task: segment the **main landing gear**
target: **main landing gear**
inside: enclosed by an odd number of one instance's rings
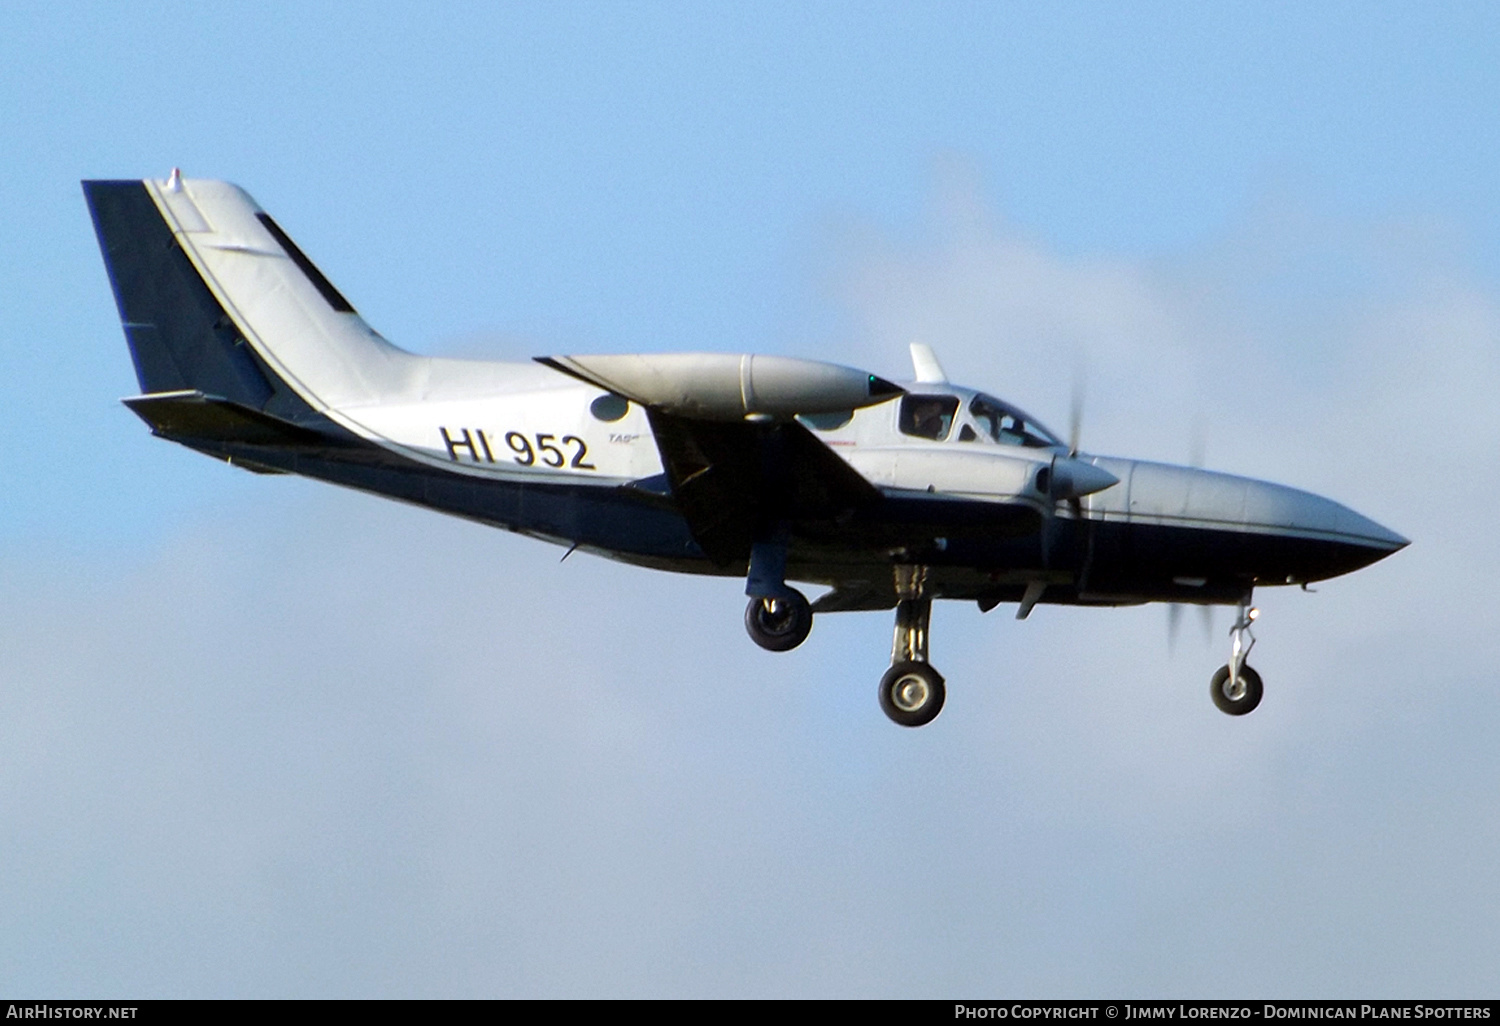
[[[787,553],[785,535],[779,534],[766,541],[758,542],[752,547],[745,592],[750,598],[745,615],[745,626],[752,640],[767,651],[782,652],[796,648],[806,639],[811,630],[813,617],[811,606],[803,594],[785,583]]]
[[[880,681],[878,698],[881,708],[891,720],[902,726],[915,727],[929,723],[940,713],[945,700],[945,680],[928,662],[928,635],[932,600],[928,597],[902,598],[897,604],[891,665]],[[745,621],[747,632],[755,643],[768,651],[783,652],[798,647],[811,631],[813,615],[810,605],[801,593],[788,587],[785,595],[775,598],[752,597],[746,608]]]
[[[926,567],[898,565],[894,569],[898,603],[896,609],[891,665],[880,681],[878,696],[881,709],[894,722],[905,727],[917,727],[929,723],[940,713],[945,701],[945,680],[928,661],[928,644],[932,598],[925,594]]]
[[[784,652],[798,647],[808,636],[812,626],[813,614],[808,600],[797,590],[787,587],[781,597],[751,598],[745,613],[745,626],[752,640],[763,649],[775,652]]]
[[[1238,605],[1238,614],[1231,628],[1232,651],[1229,663],[1218,669],[1211,680],[1211,697],[1216,707],[1228,715],[1241,716],[1255,710],[1263,696],[1263,683],[1258,673],[1244,661],[1256,640],[1250,627],[1258,616],[1258,610],[1249,606],[1251,594],[1247,592]]]
[[[916,727],[930,723],[940,712],[946,699],[944,678],[928,663],[928,637],[932,600],[925,592],[926,567],[901,565],[894,568],[897,602],[891,665],[880,681],[878,697],[881,708],[890,719],[901,726]],[[746,589],[749,599],[745,614],[745,628],[753,641],[767,651],[782,652],[796,648],[809,636],[813,619],[813,609],[804,595],[785,583],[785,546],[757,543],[752,550]]]

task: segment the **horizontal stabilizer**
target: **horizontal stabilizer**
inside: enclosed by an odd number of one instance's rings
[[[193,390],[180,390],[125,398],[122,402],[145,421],[156,435],[183,442],[229,442],[247,445],[274,446],[307,446],[326,447],[337,442],[326,435],[224,398]]]

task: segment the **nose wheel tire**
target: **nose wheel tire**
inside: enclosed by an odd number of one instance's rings
[[[790,595],[785,598],[752,598],[746,608],[745,623],[748,634],[755,643],[767,651],[782,652],[796,648],[807,638],[812,627],[813,614],[809,603],[805,597],[794,589],[787,589]]]
[[[1241,716],[1253,711],[1263,698],[1263,683],[1258,673],[1247,665],[1242,665],[1237,683],[1230,681],[1230,668],[1227,664],[1214,673],[1211,684],[1211,697],[1217,708],[1228,715]]]
[[[944,678],[928,664],[906,661],[896,663],[882,677],[879,689],[879,700],[882,709],[891,720],[902,726],[917,727],[929,723],[941,712],[945,699]]]

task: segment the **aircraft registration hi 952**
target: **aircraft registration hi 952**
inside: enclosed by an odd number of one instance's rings
[[[1284,486],[1192,468],[1080,452],[1076,421],[1066,441],[1010,402],[949,381],[931,348],[912,345],[912,379],[902,382],[826,362],[765,355],[704,353],[547,356],[525,363],[421,357],[400,349],[377,333],[269,215],[234,184],[183,178],[175,171],[165,180],[87,181],[84,187],[142,392],[123,401],[160,436],[254,472],[300,474],[438,510],[643,567],[745,579],[747,632],[765,650],[788,651],[807,639],[817,613],[894,609],[892,663],[878,685],[880,707],[898,725],[926,725],[943,707],[946,683],[929,660],[928,628],[934,599],[976,602],[983,611],[1012,602],[1022,620],[1040,603],[1111,606],[1156,602],[1235,606],[1229,660],[1211,678],[1212,701],[1228,715],[1244,715],[1262,700],[1262,679],[1249,664],[1254,587],[1305,584],[1362,568],[1406,546],[1406,539],[1334,501]],[[812,603],[790,581],[829,588]]]

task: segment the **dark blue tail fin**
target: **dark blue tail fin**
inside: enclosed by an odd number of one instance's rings
[[[255,409],[263,409],[278,390],[183,251],[142,181],[85,181],[83,185],[141,388],[144,393],[194,390],[228,399]]]

